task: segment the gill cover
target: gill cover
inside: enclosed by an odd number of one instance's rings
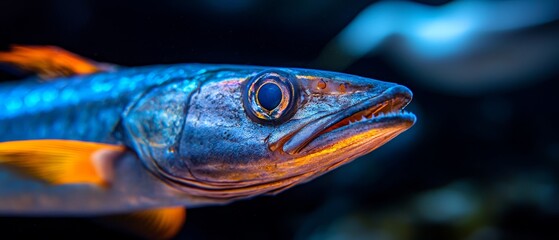
[[[128,145],[135,149],[141,160],[150,168],[172,168],[177,164],[181,164],[178,151],[178,146],[186,115],[190,95],[198,86],[198,81],[189,81],[186,79],[173,79],[148,91],[129,107],[129,110],[123,115],[123,127],[127,135],[126,140]]]

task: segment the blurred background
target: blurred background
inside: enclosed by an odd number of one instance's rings
[[[295,187],[276,196],[265,196],[221,206],[189,209],[185,227],[175,239],[375,239],[388,240],[413,239],[559,239],[559,126],[559,2],[550,0],[466,1],[279,0],[275,1],[241,0],[143,1],[1,0],[0,5],[0,49],[5,50],[12,44],[55,45],[97,61],[127,66],[197,62],[314,68],[337,71],[403,84],[414,92],[414,100],[407,109],[417,114],[418,122],[414,127],[372,153],[308,183]],[[132,238],[134,237],[82,218],[44,218],[0,217],[0,228],[4,236],[63,238]],[[25,77],[21,72],[0,71],[0,82]]]

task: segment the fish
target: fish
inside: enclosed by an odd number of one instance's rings
[[[35,77],[0,84],[0,215],[35,216],[64,216],[107,217],[140,234],[160,238],[170,238],[180,230],[186,215],[185,208],[224,204],[261,195],[275,194],[315,178],[374,150],[414,125],[416,116],[402,109],[411,102],[412,92],[402,85],[341,73],[310,69],[197,63],[128,67],[95,62],[53,46],[15,46],[9,51],[0,53],[0,62],[35,73]]]

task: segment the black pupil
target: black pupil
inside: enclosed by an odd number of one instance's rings
[[[282,97],[282,93],[280,88],[275,84],[270,83],[266,83],[260,87],[257,98],[261,106],[262,107],[269,111],[275,108],[280,104]]]

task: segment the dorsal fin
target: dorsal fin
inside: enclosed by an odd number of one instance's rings
[[[89,183],[104,186],[110,183],[112,175],[112,160],[126,150],[124,146],[68,140],[26,140],[22,141],[0,142],[0,165],[5,165],[13,167],[24,174],[41,180],[51,184]]]
[[[52,46],[37,46],[13,45],[10,51],[6,52],[0,52],[0,63],[10,64],[23,70],[33,72],[43,79],[49,79],[75,75],[90,74],[109,70],[113,68],[110,64],[101,64],[72,53],[58,47]]]

